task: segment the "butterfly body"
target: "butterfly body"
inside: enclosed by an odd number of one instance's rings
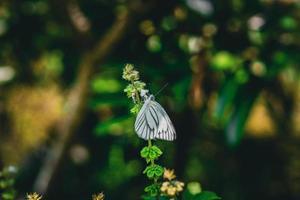
[[[160,139],[170,141],[174,140],[176,137],[176,133],[173,125],[169,117],[166,112],[163,108],[159,103],[155,101],[155,99],[153,95],[148,96],[144,94],[142,95],[141,95],[145,100],[143,105],[137,116],[135,123],[135,130],[138,136],[143,139],[147,140],[152,139]]]

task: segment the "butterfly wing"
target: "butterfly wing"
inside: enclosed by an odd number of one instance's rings
[[[135,130],[138,136],[141,138],[146,140],[151,139],[156,139],[154,138],[171,141],[175,139],[176,135],[175,130],[171,121],[167,114],[160,104],[153,100],[152,101],[149,97],[145,102],[138,114],[135,123]]]
[[[176,134],[175,129],[168,115],[161,105],[157,102],[155,101],[151,101],[152,108],[157,112],[158,119],[159,123],[156,134],[155,138],[170,141],[172,141],[176,139]]]
[[[153,109],[150,105],[151,101],[150,99],[147,99],[143,105],[137,116],[135,123],[135,130],[136,132],[139,137],[146,140],[155,138],[155,134],[159,123],[158,118],[153,111]]]

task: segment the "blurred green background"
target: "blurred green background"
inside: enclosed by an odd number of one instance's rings
[[[129,111],[132,104],[123,91],[127,83],[122,78],[122,69],[126,63],[133,63],[152,94],[156,94],[165,84],[169,85],[155,97],[166,109],[177,131],[177,140],[173,142],[155,142],[165,153],[158,162],[169,168],[174,168],[179,179],[185,182],[198,181],[206,189],[214,191],[225,200],[251,200],[256,199],[271,200],[300,200],[300,55],[300,0],[254,0],[250,1],[234,0],[223,1],[209,0],[30,0],[1,0],[0,6],[0,166],[16,165],[19,170],[16,185],[19,196],[34,191],[44,193],[46,199],[88,199],[93,192],[104,191],[107,199],[140,199],[147,180],[141,173],[146,164],[139,157],[139,151],[147,142],[138,139],[133,129],[134,117]]]

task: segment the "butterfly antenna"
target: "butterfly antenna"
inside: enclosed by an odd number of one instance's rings
[[[164,89],[168,86],[168,83],[167,83],[153,96],[156,96]]]

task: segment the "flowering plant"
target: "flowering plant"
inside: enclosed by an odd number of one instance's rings
[[[148,165],[143,172],[152,183],[150,185],[146,186],[144,190],[147,193],[143,197],[144,200],[172,200],[179,199],[180,196],[187,200],[191,199],[196,200],[211,200],[220,199],[215,193],[209,192],[202,192],[201,189],[200,184],[195,182],[188,184],[188,189],[183,194],[183,190],[185,185],[183,182],[176,180],[176,176],[174,170],[165,168],[155,162],[163,153],[160,148],[153,144],[153,142],[150,138],[148,141],[148,145],[142,148],[140,155],[145,160]],[[124,91],[127,95],[127,97],[133,100],[134,105],[130,110],[132,114],[137,115],[143,104],[141,92],[145,90],[146,84],[140,80],[139,72],[135,70],[133,65],[127,64],[123,70],[122,78],[129,82]]]

